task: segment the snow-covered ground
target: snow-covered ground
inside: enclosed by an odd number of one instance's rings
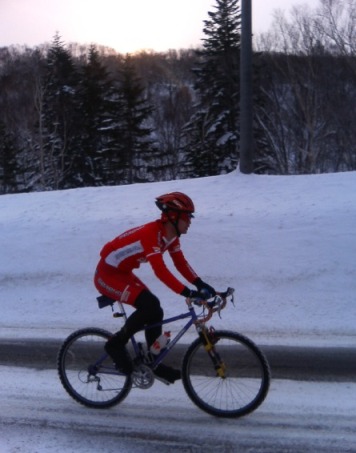
[[[115,329],[117,321],[112,321],[109,309],[99,310],[96,303],[97,293],[91,281],[102,245],[124,230],[159,217],[154,201],[155,197],[168,191],[184,191],[192,197],[196,205],[196,216],[187,235],[182,237],[182,246],[187,258],[203,279],[221,290],[229,286],[236,287],[236,308],[230,306],[220,319],[215,320],[215,325],[239,330],[260,342],[276,344],[356,346],[356,176],[356,172],[310,176],[268,176],[246,175],[235,172],[228,175],[180,181],[0,196],[0,232],[1,248],[0,265],[1,303],[0,336],[5,337],[62,337],[79,327],[94,325]],[[151,268],[146,264],[137,272],[161,299],[166,315],[178,314],[184,307],[183,298],[174,294],[153,276]]]
[[[119,324],[111,317],[110,309],[98,310],[96,302],[97,293],[91,281],[102,245],[126,229],[151,220],[159,216],[153,198],[168,191],[184,191],[194,199],[197,212],[188,235],[182,238],[182,246],[188,260],[204,280],[221,290],[229,286],[236,287],[236,306],[229,305],[220,319],[216,316],[212,322],[216,328],[226,328],[242,332],[261,344],[356,347],[356,243],[355,236],[356,214],[356,172],[307,176],[268,176],[246,175],[235,172],[228,175],[180,181],[1,196],[0,201],[0,288],[1,301],[0,338],[63,338],[76,329],[90,325],[116,330]],[[1,367],[3,412],[6,416],[0,425],[0,450],[6,452],[66,452],[95,450],[78,441],[69,447],[44,432],[41,417],[32,406],[38,391],[44,399],[53,397],[60,408],[76,405],[64,392],[53,370],[37,372],[20,368]],[[351,445],[354,433],[341,430],[340,423],[356,413],[356,383],[303,383],[275,381],[266,401],[258,411],[249,417],[269,417],[279,412],[280,419],[287,410],[325,420],[330,420],[329,436],[334,434],[335,451],[346,451],[342,445]],[[149,392],[131,394],[124,403],[134,411],[137,403],[157,408],[157,397],[164,413],[166,396],[169,404],[182,409],[181,417],[189,407],[189,415],[205,421],[208,416],[192,406],[179,383],[162,391],[158,382]],[[149,265],[143,265],[137,273],[160,298],[167,317],[184,311],[184,299],[172,293],[154,277]],[[37,425],[41,425],[42,440],[33,439],[37,431],[18,420],[22,403],[26,414],[36,414]],[[56,411],[54,407],[44,412],[47,418]],[[62,415],[56,414],[62,427],[66,424]],[[317,437],[318,426],[307,435]],[[87,409],[80,408],[81,417],[86,417]],[[50,430],[59,428],[53,421]],[[154,422],[151,430],[160,430]],[[342,443],[343,435],[347,437],[347,444]],[[225,426],[234,428],[230,421]]]
[[[273,381],[268,397],[260,408],[249,416],[238,419],[217,419],[206,414],[192,404],[185,393],[180,381],[169,387],[156,381],[150,390],[133,390],[122,404],[106,411],[85,408],[72,400],[61,387],[54,370],[35,371],[22,368],[0,367],[1,384],[0,391],[1,410],[0,423],[0,453],[135,453],[202,453],[309,453],[356,453],[355,425],[356,421],[356,383],[320,383],[277,380]]]

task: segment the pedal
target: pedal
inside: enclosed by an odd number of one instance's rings
[[[163,378],[159,377],[156,375],[154,375],[155,379],[156,379],[167,385],[170,385],[171,383]]]

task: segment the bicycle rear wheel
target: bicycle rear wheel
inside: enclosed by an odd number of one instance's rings
[[[59,351],[57,361],[58,372],[61,383],[69,395],[78,402],[86,406],[94,408],[108,408],[121,402],[128,394],[131,389],[132,385],[131,377],[120,374],[115,368],[113,362],[104,350],[104,346],[111,334],[103,329],[95,328],[86,328],[77,331],[70,335],[64,342]]]
[[[221,360],[223,372],[220,377],[207,351],[201,338],[196,339],[189,347],[183,359],[182,372],[182,379],[186,392],[192,401],[200,408],[210,414],[220,417],[238,417],[248,414],[261,405],[267,395],[270,382],[270,371],[268,363],[264,355],[254,343],[246,337],[238,333],[227,331],[215,331],[214,337],[217,341],[213,348]]]

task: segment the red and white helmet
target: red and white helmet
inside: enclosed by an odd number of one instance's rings
[[[156,198],[156,204],[159,209],[164,213],[171,211],[179,213],[187,213],[192,215],[195,211],[194,204],[190,197],[183,193],[179,192],[173,192],[166,194],[162,195]]]

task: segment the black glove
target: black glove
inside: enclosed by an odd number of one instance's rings
[[[181,293],[181,295],[187,298],[200,298],[202,297],[200,293],[198,291],[189,289],[188,287],[185,287]]]
[[[197,288],[202,298],[208,299],[214,297],[216,294],[216,292],[214,288],[208,284],[204,282],[199,278],[197,278],[194,282],[194,284]]]

